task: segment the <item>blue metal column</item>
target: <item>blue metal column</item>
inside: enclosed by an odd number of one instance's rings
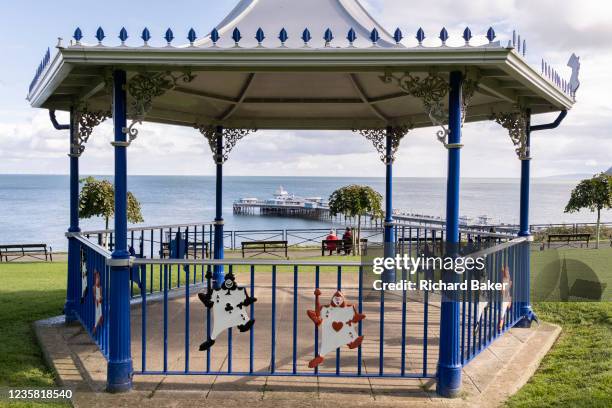
[[[458,254],[459,236],[459,198],[460,176],[460,160],[462,113],[462,72],[453,70],[450,74],[449,112],[448,163],[446,221],[446,236],[447,256],[454,256]],[[453,397],[457,396],[461,388],[460,331],[460,305],[454,294],[443,293],[441,308],[439,359],[437,377],[437,393],[445,397]],[[451,270],[446,280],[456,280],[458,275]]]
[[[79,225],[79,165],[78,146],[75,141],[77,136],[76,133],[78,130],[75,119],[76,112],[72,106],[70,112],[70,155],[70,225],[68,231],[69,234],[77,234],[81,232]],[[72,323],[78,321],[78,317],[76,311],[79,300],[80,270],[80,248],[75,238],[69,236],[68,243],[68,265],[66,302],[64,308],[65,319],[66,323]]]
[[[222,186],[223,170],[223,126],[217,126],[216,131],[216,150],[215,154],[216,168],[216,211],[214,231],[214,259],[224,259],[224,223],[222,211],[222,198],[223,190]],[[224,280],[224,267],[221,265],[214,265],[213,284],[215,288],[219,288]]]
[[[384,233],[384,254],[385,258],[394,258],[396,254],[393,224],[392,184],[393,154],[392,156],[393,130],[391,127],[387,127],[386,132],[386,146],[385,163],[386,169],[385,192],[385,210]],[[396,271],[394,267],[390,269],[385,269],[382,278],[383,282],[387,283],[396,281]]]
[[[132,385],[131,330],[130,324],[129,259],[130,255],[127,248],[127,170],[126,117],[126,71],[116,69],[113,73],[113,103],[115,170],[114,182],[115,186],[115,213],[114,218],[115,242],[110,273],[109,352],[107,375],[107,391],[112,392],[122,392],[130,390]]]
[[[520,195],[520,227],[518,235],[521,237],[526,237],[531,240],[529,221],[530,178],[530,163],[531,159],[530,148],[531,124],[531,111],[527,109],[526,140],[525,139],[526,148],[526,157],[521,158],[521,172]],[[530,303],[530,251],[528,250],[522,253],[524,265],[521,281],[522,282],[519,302],[520,312],[522,319],[515,326],[526,328],[531,326],[531,321],[535,318]]]

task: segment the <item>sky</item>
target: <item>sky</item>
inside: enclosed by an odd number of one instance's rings
[[[536,177],[570,174],[592,174],[612,167],[612,84],[610,70],[612,63],[612,2],[591,0],[440,0],[427,2],[399,0],[361,0],[369,12],[390,31],[399,26],[406,36],[421,27],[434,39],[442,27],[446,27],[452,37],[458,38],[467,25],[482,37],[489,26],[493,26],[504,45],[516,29],[527,41],[527,59],[536,68],[543,57],[568,79],[570,71],[566,64],[570,55],[575,52],[581,60],[580,82],[576,105],[559,129],[534,133],[532,140],[532,174]],[[46,49],[55,45],[58,36],[68,40],[77,26],[90,38],[101,25],[109,36],[115,36],[123,26],[134,33],[146,26],[160,38],[167,27],[173,27],[177,39],[191,27],[201,34],[208,32],[231,10],[238,0],[160,1],[78,1],[41,1],[23,0],[4,4],[0,22],[0,36],[3,40],[3,62],[0,66],[0,173],[63,174],[68,173],[68,132],[53,130],[46,111],[30,108],[25,98],[33,73]],[[384,168],[372,146],[363,138],[351,132],[293,131],[260,131],[238,142],[224,170],[225,175],[253,175],[316,176],[330,174],[348,176],[384,176]],[[139,138],[129,149],[129,174],[211,175],[215,171],[208,144],[195,129],[145,123],[141,128]],[[467,123],[463,131],[462,177],[519,177],[520,163],[506,131],[493,122]],[[437,141],[434,127],[412,131],[403,140],[395,163],[394,176],[399,177],[444,177],[446,173],[446,149]],[[112,131],[108,122],[96,128],[81,159],[81,174],[113,174]],[[534,124],[551,122],[557,115],[538,115],[533,118]],[[60,113],[58,117],[65,123],[67,116]]]

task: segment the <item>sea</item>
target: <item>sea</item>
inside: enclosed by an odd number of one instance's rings
[[[67,175],[0,175],[0,244],[19,243],[46,243],[52,246],[54,251],[66,250],[65,232],[69,221],[69,180]],[[327,228],[331,226],[329,221],[254,215],[233,215],[231,203],[243,197],[270,198],[280,186],[292,194],[304,197],[318,196],[326,198],[337,188],[351,184],[368,185],[382,193],[384,192],[384,178],[303,177],[229,177],[224,177],[223,207],[226,230],[252,230],[294,228]],[[128,189],[133,192],[141,204],[145,225],[161,225],[208,222],[214,219],[215,191],[215,180],[213,176],[130,176],[128,180]],[[519,223],[519,179],[464,178],[461,182],[460,214],[470,217],[488,216],[493,223]],[[531,199],[531,224],[595,222],[595,215],[588,211],[567,215],[563,210],[578,179],[537,178],[532,180]],[[394,178],[393,194],[394,209],[406,212],[444,217],[446,180],[442,178]],[[82,230],[103,229],[104,219],[82,219],[81,224]],[[612,221],[612,212],[606,212],[602,217],[604,221]],[[99,176],[111,180],[108,176]]]

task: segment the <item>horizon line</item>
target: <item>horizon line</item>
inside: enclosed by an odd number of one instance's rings
[[[385,176],[353,176],[345,175],[331,176],[309,175],[288,175],[284,176],[270,175],[224,175],[223,178],[239,177],[248,178],[335,178],[358,179],[385,179]],[[128,177],[215,177],[215,174],[128,174]],[[0,173],[0,176],[69,176],[69,173],[56,173],[52,174],[46,173]],[[569,174],[561,174],[542,176],[532,176],[532,179],[544,178],[577,177],[593,176],[589,173],[581,173]],[[462,176],[461,179],[520,179],[520,175],[515,176],[494,176],[490,177],[484,176]],[[394,176],[394,179],[411,178],[420,178],[445,179],[445,176]],[[113,177],[113,174],[79,174],[80,177],[88,176],[109,177]]]

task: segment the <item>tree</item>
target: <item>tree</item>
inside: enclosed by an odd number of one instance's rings
[[[596,244],[596,248],[599,248],[601,209],[612,209],[612,176],[601,173],[589,179],[582,180],[573,190],[569,201],[565,209],[566,213],[578,212],[582,209],[586,208],[593,212],[597,211]]]
[[[106,180],[98,180],[91,176],[81,180],[83,186],[80,193],[79,204],[79,214],[81,218],[103,217],[105,220],[105,229],[109,230],[109,220],[114,214],[114,187],[112,183]],[[127,192],[127,217],[129,222],[134,223],[144,222],[141,212],[141,205],[132,192]]]
[[[360,243],[361,225],[361,217],[369,214],[375,218],[382,218],[383,214],[382,207],[382,195],[369,186],[351,185],[341,188],[335,191],[330,195],[329,200],[330,213],[333,217],[338,214],[342,214],[346,217],[357,217],[357,233],[355,238],[357,243]],[[360,245],[357,245],[357,254],[361,253]]]

